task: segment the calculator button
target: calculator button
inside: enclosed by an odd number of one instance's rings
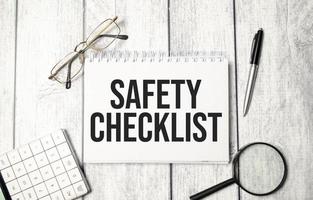
[[[30,180],[28,176],[29,175],[24,175],[26,176],[23,176],[17,179],[20,186],[22,190],[24,190],[31,187],[32,185]]]
[[[8,157],[11,164],[12,165],[17,163],[21,161],[21,158],[19,154],[18,150],[13,150],[8,153],[7,154]]]
[[[24,146],[20,148],[19,147],[19,152],[22,159],[23,160],[24,160],[32,156],[32,153],[29,146],[27,145]]]
[[[6,154],[4,154],[0,156],[0,170],[4,169],[5,168],[10,166],[10,164]]]
[[[48,165],[40,169],[40,171],[44,180],[47,180],[53,177],[54,177],[53,171],[52,170],[50,166]]]
[[[38,169],[37,165],[33,157],[32,157],[28,159],[27,158],[24,162],[23,160],[24,164],[25,167],[27,172],[29,173],[37,169]]]
[[[33,188],[30,188],[28,189],[23,192],[25,199],[30,200],[36,200],[37,198],[35,192]]]
[[[48,192],[44,183],[41,183],[41,184],[34,186],[34,189],[36,193],[38,198],[41,198],[49,194],[48,193]]]
[[[50,149],[47,151],[46,152],[48,159],[50,162],[51,163],[55,161],[60,159],[59,155],[56,148],[51,148],[53,149]]]
[[[63,189],[62,188],[62,192],[65,198],[65,200],[71,200],[76,197],[75,191],[74,190],[72,186],[69,186],[67,187]]]
[[[1,173],[3,177],[3,178],[6,183],[14,179],[15,179],[15,177],[12,167],[8,167],[10,168],[7,168],[1,171]]]
[[[69,171],[68,172],[69,178],[70,176],[71,183],[75,183],[83,179],[82,178],[80,171],[79,172],[78,168],[75,168]]]
[[[11,196],[11,200],[24,200],[24,197],[22,193],[19,193],[13,196]]]
[[[55,175],[57,175],[61,174],[65,172],[65,169],[61,160],[57,161],[51,164],[51,166]]]
[[[50,149],[55,146],[51,136],[49,134],[48,136],[41,138],[41,142],[44,149],[46,150]]]
[[[18,163],[12,166],[14,172],[17,178],[18,177],[19,177],[26,174],[26,170],[23,163],[21,162],[19,163]]]
[[[58,185],[57,180],[54,178],[51,179],[45,182],[46,185],[49,192],[50,193],[52,193],[60,189]]]
[[[59,145],[58,144],[57,148],[61,158],[65,157],[69,155],[71,155],[71,151],[67,143],[64,143]]]
[[[30,147],[33,154],[35,155],[39,153],[43,152],[43,148],[40,141],[38,140],[36,141],[34,141],[29,144]]]
[[[73,185],[75,192],[77,196],[81,196],[87,193],[88,191],[86,186],[84,182],[82,181],[80,182],[79,182]]]
[[[69,186],[71,183],[67,175],[67,173],[63,173],[65,174],[62,174],[56,177],[59,185],[61,189],[67,187],[65,186]]]
[[[63,196],[61,192],[62,191],[58,191],[52,194],[50,194],[51,198],[51,200],[64,200]]]
[[[55,146],[51,136],[50,135],[45,137],[44,136],[41,140],[41,144],[42,143],[44,149],[46,150],[51,148]]]
[[[13,195],[21,191],[21,190],[17,181],[15,180],[12,181],[6,184],[8,190],[11,196],[12,195]]]
[[[35,159],[39,168],[44,166],[48,164],[49,164],[48,160],[44,152],[41,153],[35,156]]]
[[[61,130],[57,131],[58,132],[52,134],[52,138],[53,138],[55,144],[57,145],[62,143],[66,141],[64,134],[62,130]]]
[[[36,171],[29,173],[29,177],[31,181],[32,184],[35,185],[39,184],[39,183],[43,182],[42,176],[41,175],[39,171],[40,170],[36,170]]]
[[[76,167],[76,163],[73,157],[74,156],[69,156],[64,158],[63,157],[62,161],[65,167],[65,168],[67,171],[75,167]]]

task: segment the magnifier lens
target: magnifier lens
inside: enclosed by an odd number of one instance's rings
[[[276,189],[284,178],[284,173],[285,168],[283,159],[279,153],[273,148],[269,146],[262,144],[255,144],[243,150],[239,158],[239,176],[238,178],[241,186],[245,189],[251,193],[260,194],[260,195],[268,193]]]

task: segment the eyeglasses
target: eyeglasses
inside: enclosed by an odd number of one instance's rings
[[[97,26],[87,38],[85,41],[81,42],[75,47],[74,51],[68,54],[55,65],[51,70],[49,78],[51,80],[55,80],[60,83],[65,85],[68,90],[71,86],[72,81],[78,77],[82,70],[85,57],[84,53],[90,48],[98,51],[105,49],[113,43],[116,39],[127,40],[129,36],[125,35],[120,35],[121,31],[119,27],[116,23],[117,17],[112,18],[114,19],[107,19]]]

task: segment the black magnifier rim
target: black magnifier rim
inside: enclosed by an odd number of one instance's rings
[[[268,143],[262,142],[253,142],[255,143],[251,143],[241,148],[240,149],[235,156],[233,160],[233,176],[235,180],[237,185],[242,189],[248,193],[252,195],[259,196],[264,196],[272,194],[281,188],[284,184],[286,180],[288,172],[286,159],[279,149],[272,145]],[[268,192],[264,193],[255,193],[250,191],[241,184],[239,178],[238,179],[239,171],[239,158],[242,153],[245,150],[250,147],[256,145],[264,145],[269,147],[273,149],[278,153],[281,158],[283,162],[284,168],[284,173],[280,183],[272,190]]]

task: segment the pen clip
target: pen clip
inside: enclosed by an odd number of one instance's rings
[[[252,64],[254,52],[256,39],[258,34],[257,32],[254,36],[251,46],[250,55],[250,64]]]

